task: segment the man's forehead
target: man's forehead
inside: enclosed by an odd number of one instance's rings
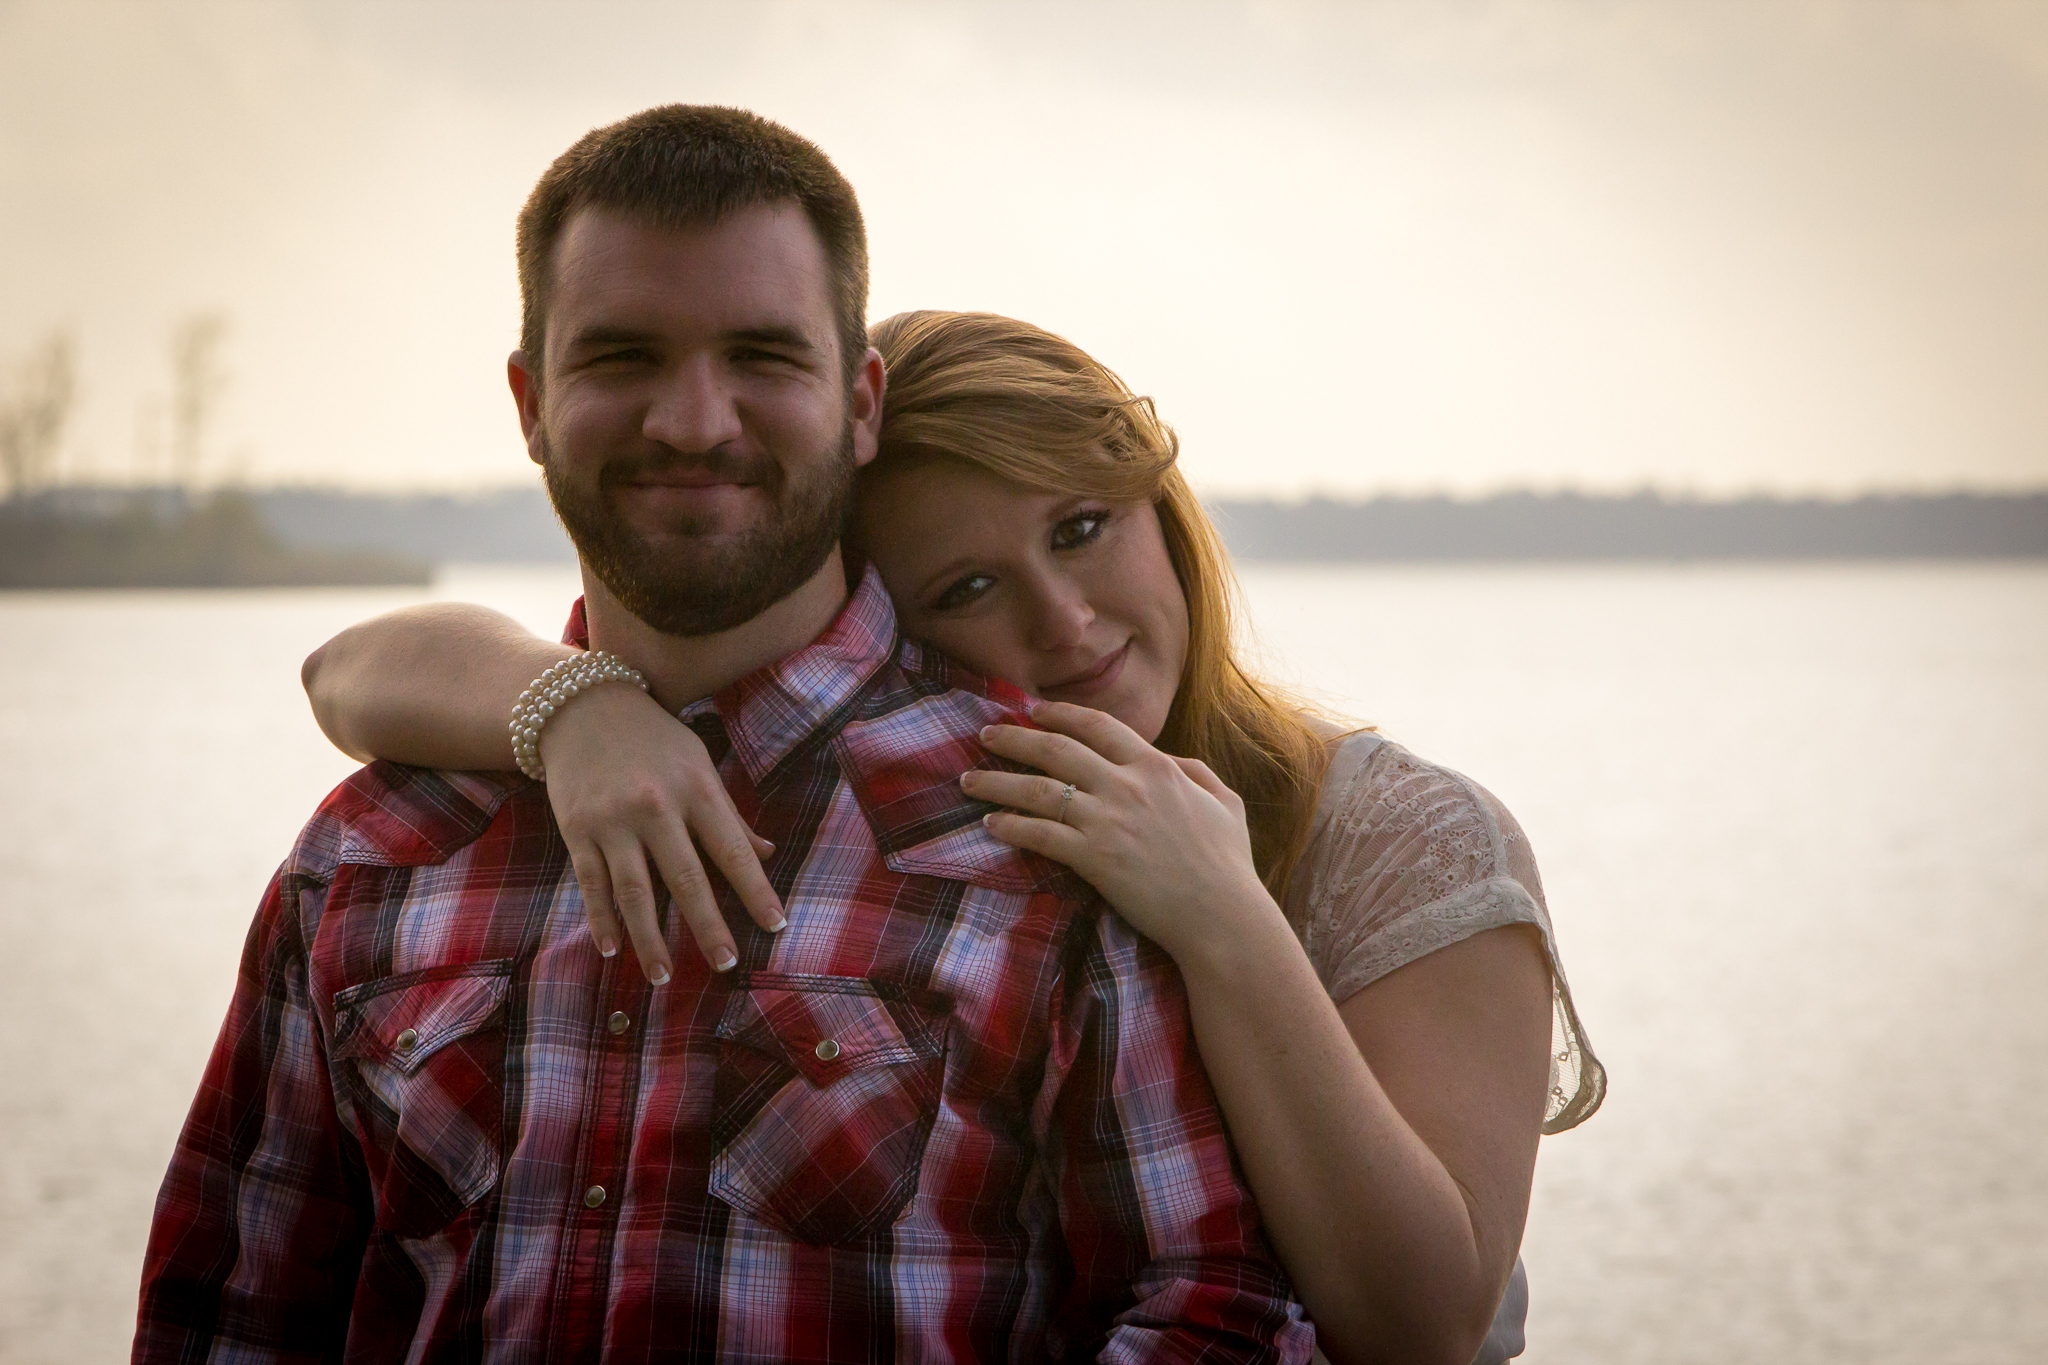
[[[564,323],[568,332],[599,315],[609,322],[631,319],[647,325],[664,320],[714,326],[751,326],[765,319],[818,331],[821,344],[830,336],[833,302],[823,245],[800,204],[789,201],[744,206],[716,218],[673,225],[600,205],[576,209],[557,242],[552,269],[551,328]]]

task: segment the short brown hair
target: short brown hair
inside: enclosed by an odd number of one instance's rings
[[[517,221],[517,261],[522,300],[521,348],[537,367],[542,353],[553,248],[576,210],[597,205],[674,229],[713,224],[732,212],[756,205],[792,201],[802,208],[823,246],[832,287],[836,327],[845,374],[854,374],[865,354],[868,263],[864,224],[853,189],[820,148],[785,127],[745,110],[713,106],[668,105],[649,109],[588,133],[555,160],[533,189]]]

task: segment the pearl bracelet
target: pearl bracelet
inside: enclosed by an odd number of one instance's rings
[[[597,650],[559,661],[544,671],[520,696],[513,709],[508,728],[516,762],[521,772],[535,781],[545,781],[545,771],[539,756],[538,739],[549,719],[571,698],[598,684],[615,681],[630,682],[645,692],[649,686],[641,674],[607,651]]]

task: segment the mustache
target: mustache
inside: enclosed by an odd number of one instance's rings
[[[717,481],[773,485],[779,482],[782,470],[778,463],[766,455],[720,449],[703,452],[683,452],[665,450],[618,456],[606,461],[599,473],[599,487],[608,489],[650,478],[655,479],[683,474],[701,475]]]

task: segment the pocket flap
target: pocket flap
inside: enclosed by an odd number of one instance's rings
[[[958,785],[961,774],[975,768],[1020,772],[1034,771],[989,753],[978,740],[982,726],[1000,722],[1030,726],[1028,716],[998,700],[956,690],[896,708],[884,716],[848,723],[834,742],[845,775],[890,869],[906,874],[936,876],[998,891],[1026,894],[1055,888],[1065,895],[1088,894],[1070,871],[1045,857],[997,841],[981,824],[984,816],[998,807],[968,798]],[[1013,690],[1010,698],[1020,704],[1029,700]]]
[[[503,1006],[513,966],[510,958],[402,974],[348,988],[335,994],[336,1040],[332,1054],[338,1059],[355,1057],[392,1066],[409,1075],[438,1050],[491,1024]]]
[[[938,1056],[943,1051],[940,1028],[945,1012],[909,1000],[901,987],[862,978],[754,972],[735,990],[716,1031],[718,1037],[760,1050],[785,1062],[815,1087],[826,1086],[858,1068],[907,1062]]]

